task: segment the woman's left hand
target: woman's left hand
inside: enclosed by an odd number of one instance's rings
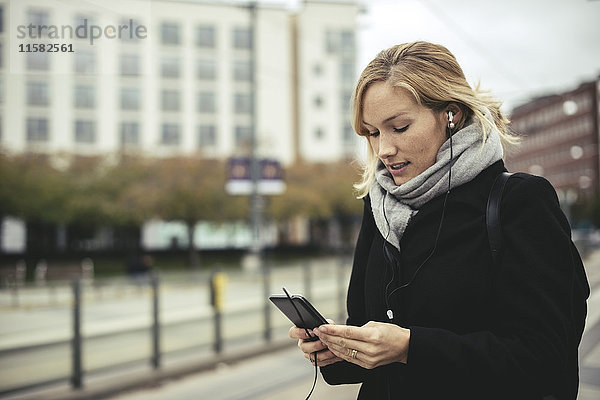
[[[372,369],[379,366],[397,362],[406,363],[410,336],[410,330],[392,324],[371,321],[361,327],[345,325],[323,325],[313,331],[325,345],[338,357],[367,369]]]

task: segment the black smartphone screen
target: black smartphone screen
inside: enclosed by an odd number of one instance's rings
[[[273,295],[268,298],[277,306],[298,328],[313,329],[323,324],[327,324],[328,323],[324,317],[301,295],[292,295],[291,298],[294,303],[295,307],[291,304],[290,299],[285,295]],[[301,319],[298,314],[299,312],[302,317]]]

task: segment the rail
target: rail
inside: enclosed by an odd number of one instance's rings
[[[233,349],[241,349],[271,342],[285,337],[290,324],[267,299],[268,294],[281,292],[283,284],[292,291],[305,294],[324,315],[339,320],[345,319],[345,295],[350,269],[347,258],[332,257],[282,266],[272,266],[267,263],[259,271],[216,271],[212,273],[156,274],[134,281],[119,280],[93,281],[79,277],[50,287],[23,287],[16,293],[14,288],[0,291],[0,315],[3,321],[0,331],[0,397],[59,384],[68,384],[74,389],[82,388],[88,379],[107,373],[148,366],[156,370],[170,368],[184,361],[194,360],[203,364]],[[216,275],[223,278],[220,289],[214,287]],[[221,295],[221,303],[214,301]]]

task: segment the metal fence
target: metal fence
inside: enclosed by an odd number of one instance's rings
[[[218,354],[286,337],[291,324],[266,298],[273,293],[281,293],[282,286],[295,293],[303,293],[326,317],[341,321],[345,319],[345,296],[350,270],[350,260],[343,257],[329,257],[275,266],[267,262],[257,271],[230,270],[161,274],[155,274],[135,279],[121,279],[98,280],[77,278],[70,282],[49,282],[42,286],[25,286],[1,289],[0,294],[0,397],[30,389],[68,382],[74,388],[81,388],[89,377],[113,371],[133,370],[150,364],[154,369],[164,369],[184,361],[208,362]],[[221,294],[214,290],[215,276],[223,285]],[[218,296],[223,300],[220,308]]]

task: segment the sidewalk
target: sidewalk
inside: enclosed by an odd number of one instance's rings
[[[228,385],[237,385],[246,370],[258,370],[263,363],[268,363],[272,368],[272,363],[282,359],[286,360],[286,368],[291,368],[295,363],[302,364],[303,359],[295,354],[298,349],[290,349],[270,355],[263,356],[248,360],[232,367],[226,367],[222,370],[198,374],[152,389],[119,395],[111,400],[188,400],[200,398],[204,398],[203,393],[208,393],[211,386],[216,384],[222,388]],[[580,349],[580,389],[578,400],[600,400],[600,250],[596,250],[586,258],[585,266],[592,291],[588,303],[588,315],[586,328]],[[305,369],[298,373],[298,379],[294,382],[289,382],[286,386],[263,392],[258,396],[254,396],[251,389],[243,399],[251,399],[272,400],[286,398],[304,398],[308,393],[312,379]],[[313,398],[318,399],[338,400],[355,398],[358,389],[356,385],[337,387],[329,386],[319,377]],[[227,391],[223,390],[215,397],[214,393],[210,393],[213,400],[222,399],[237,399],[241,397],[228,397]],[[273,371],[275,367],[268,370]]]
[[[584,333],[580,347],[580,389],[578,400],[596,400],[600,399],[600,250],[596,250],[586,257],[585,264],[587,274],[591,289],[590,297],[588,300],[588,314]]]
[[[65,385],[7,397],[4,399],[50,400],[104,399],[117,396],[114,400],[170,400],[196,399],[213,379],[218,378],[222,385],[236,387],[241,371],[254,371],[259,365],[281,362],[276,360],[285,360],[289,365],[291,375],[286,375],[280,379],[281,384],[274,388],[268,388],[257,384],[256,390],[262,394],[254,398],[249,391],[247,399],[303,398],[309,392],[313,376],[301,357],[297,357],[295,344],[284,338],[280,337],[269,345],[258,343],[252,346],[240,346],[236,348],[229,348],[220,359],[207,359],[203,364],[197,360],[166,366],[157,371],[147,367],[130,370],[115,371],[109,376],[87,378],[83,390],[74,391]],[[586,327],[580,349],[580,391],[579,400],[600,400],[600,249],[586,257],[585,264],[592,292],[588,302],[588,315]],[[352,387],[330,391],[329,387],[320,379],[313,398],[318,399],[323,398],[331,400],[355,398],[356,387]],[[190,391],[188,397],[184,394],[187,387]],[[216,364],[224,367],[215,369]]]

